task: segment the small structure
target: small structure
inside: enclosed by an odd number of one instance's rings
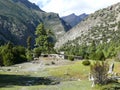
[[[61,52],[57,54],[49,54],[48,57],[58,59],[65,59],[65,57],[64,52]]]
[[[82,56],[74,56],[74,59],[77,60],[82,60],[83,59]]]
[[[59,54],[49,54],[48,57],[56,59],[60,59],[60,58]]]
[[[72,57],[76,60],[82,60],[83,59],[82,56],[78,56],[70,55],[65,55],[64,51],[62,51],[56,54],[51,54],[45,55],[47,54],[41,54],[41,56],[46,57],[52,58],[56,60],[63,59],[68,59],[69,56],[74,56]],[[37,60],[37,58],[33,58],[36,60]]]
[[[65,55],[63,51],[61,52],[60,52],[59,56],[61,59],[65,59]]]

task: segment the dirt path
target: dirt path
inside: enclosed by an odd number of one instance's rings
[[[46,69],[47,68],[52,68],[61,66],[66,65],[72,64],[76,62],[77,61],[72,62],[68,60],[56,60],[50,59],[46,58],[48,59],[44,58],[40,58],[39,60],[31,61],[32,62],[27,62],[19,64],[14,65],[12,66],[6,67],[2,67],[1,70],[7,71],[20,72],[20,71],[23,72],[21,71],[28,72],[33,72],[42,71]]]

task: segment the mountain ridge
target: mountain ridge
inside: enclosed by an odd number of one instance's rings
[[[97,43],[102,42],[107,42],[111,41],[115,39],[117,40],[119,39],[120,31],[119,33],[120,29],[120,3],[116,3],[118,4],[115,4],[106,8],[101,9],[97,11],[96,12],[89,15],[85,20],[81,22],[73,28],[66,33],[65,32],[64,36],[59,39],[55,46],[55,48],[59,48],[63,46],[67,43],[69,42],[69,43],[73,45],[86,43],[88,46],[94,39]]]
[[[69,28],[70,26],[65,25],[65,24],[60,18],[58,14],[52,13],[47,13],[39,8],[38,6],[32,3],[27,0],[0,0],[0,44],[4,44],[5,42],[10,41],[13,43],[17,45],[22,45],[26,46],[26,41],[28,36],[31,36],[32,38],[32,42],[34,46],[34,40],[35,36],[34,34],[36,26],[41,23],[45,24],[45,27],[52,30],[52,31],[55,35],[56,40],[57,39],[63,35]]]
[[[89,15],[84,13],[80,15],[75,15],[73,12],[72,14],[62,17],[61,18],[70,25],[72,26],[70,27],[74,27],[75,26],[83,20]]]

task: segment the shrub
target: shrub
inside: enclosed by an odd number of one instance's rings
[[[33,60],[33,55],[31,51],[29,50],[27,50],[26,55],[27,60],[29,61]]]
[[[25,55],[26,51],[26,48],[22,46],[17,46],[12,49],[16,48],[18,52],[19,53],[23,55]]]
[[[41,49],[40,48],[36,48],[35,47],[34,52],[35,57],[39,57],[41,54]]]
[[[27,59],[25,53],[25,48],[21,46],[16,46],[12,48],[12,52],[14,56],[15,60],[14,59],[14,64],[22,63],[23,62],[27,61]]]
[[[26,56],[24,55],[20,55],[20,58],[18,59],[21,59],[21,62],[26,62],[27,60]],[[20,62],[19,61],[19,63],[20,63]]]
[[[0,56],[0,66],[3,66],[3,61],[1,53]]]
[[[94,78],[94,80],[95,84],[102,85],[107,84],[108,77],[108,73],[107,75],[109,67],[107,63],[103,62],[99,63],[101,62],[96,62],[92,65],[91,66],[90,71],[91,69],[91,74]]]
[[[105,55],[104,57],[103,51],[98,51],[97,53],[96,51],[95,60],[105,60]]]
[[[111,83],[113,84],[109,84],[102,87],[101,90],[120,90],[120,83]]]
[[[96,51],[98,52],[91,53],[89,58],[93,60],[105,60],[105,57],[102,51]]]
[[[88,66],[91,64],[89,60],[84,60],[82,63],[83,65]]]
[[[9,52],[7,53],[3,56],[3,63],[5,66],[9,66],[14,64],[14,57],[12,53]]]
[[[120,62],[120,52],[116,55],[115,60],[115,61]]]
[[[15,64],[21,63],[27,61],[25,54],[25,48],[21,46],[14,46],[10,43],[9,43],[5,45],[0,47],[0,52],[1,58],[0,59],[1,59],[0,63],[6,66],[9,66]]]
[[[68,56],[68,58],[70,61],[74,61],[74,56]]]

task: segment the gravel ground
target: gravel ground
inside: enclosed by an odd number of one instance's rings
[[[43,57],[39,58],[38,60],[30,61],[32,62],[27,62],[19,64],[13,65],[14,66],[2,67],[1,66],[0,71],[12,71],[17,72],[21,71],[30,72],[28,71],[33,72],[31,71],[35,72],[43,70],[47,68],[52,68],[61,66],[75,63],[76,61],[62,60],[57,60],[50,58],[41,58]]]

